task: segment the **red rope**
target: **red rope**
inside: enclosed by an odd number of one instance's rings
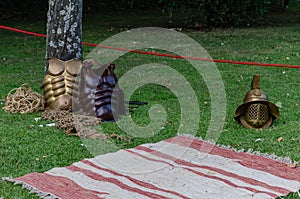
[[[42,37],[46,38],[46,35],[45,34],[41,34],[32,32],[26,31],[19,29],[9,27],[1,25],[0,24],[0,28],[3,29],[4,29],[16,32],[25,34],[30,35],[32,35],[38,37]]]
[[[220,63],[225,63],[237,65],[250,65],[257,66],[274,67],[295,68],[300,69],[300,65],[280,64],[274,64],[255,62],[240,61],[228,60],[213,59],[194,57],[186,56],[182,56],[170,54],[159,53],[153,52],[149,52],[138,50],[132,50],[110,46],[106,46],[102,45],[88,43],[86,42],[82,42],[82,44],[88,46],[97,47],[115,50],[129,52],[134,53],[151,55],[163,57],[167,57],[180,59],[197,60],[202,61],[206,61]],[[33,32],[23,30],[5,26],[1,25],[0,24],[0,29],[3,29],[34,36],[46,38],[47,37],[45,34],[41,34]]]

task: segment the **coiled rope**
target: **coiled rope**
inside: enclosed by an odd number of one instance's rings
[[[45,109],[45,101],[44,96],[36,92],[32,92],[32,90],[29,84],[25,83],[26,84],[22,84],[19,88],[15,88],[10,91],[7,96],[5,101],[5,105],[3,108],[4,111],[14,113],[18,113],[18,112],[23,114],[35,112],[42,111]]]

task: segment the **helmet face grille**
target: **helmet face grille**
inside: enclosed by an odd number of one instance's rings
[[[255,128],[260,128],[264,126],[268,121],[270,116],[268,108],[265,104],[259,103],[253,103],[247,107],[245,113],[245,119],[247,123],[251,126]]]

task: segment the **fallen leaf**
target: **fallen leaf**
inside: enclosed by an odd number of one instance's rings
[[[288,164],[287,166],[291,168],[295,168],[300,166],[300,164],[294,164],[296,163],[292,164]]]
[[[287,166],[291,168],[295,168],[296,166],[296,164],[287,164]]]
[[[282,108],[282,102],[276,102],[275,104],[278,108]]]
[[[181,26],[180,28],[176,28],[176,29],[178,32],[182,32],[183,30],[183,28]]]

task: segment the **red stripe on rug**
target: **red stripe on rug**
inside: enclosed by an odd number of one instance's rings
[[[279,192],[277,193],[287,194],[291,192],[291,190],[289,190],[279,187],[269,185],[266,183],[250,178],[238,175],[234,173],[230,172],[217,168],[209,166],[200,165],[192,163],[164,153],[154,150],[143,146],[139,146],[134,149],[142,150],[156,156],[171,160],[172,161],[180,165],[196,168],[205,169],[222,174],[222,175],[237,179],[249,184],[263,187],[272,191]],[[256,191],[252,190],[250,190],[254,192]],[[260,192],[262,191],[257,191]]]
[[[156,199],[173,198],[218,198],[226,195],[236,199],[245,198],[275,198],[300,190],[300,168],[291,168],[285,163],[253,154],[246,153],[220,147],[197,138],[192,138],[184,136],[178,136],[158,143],[143,144],[132,149],[124,149],[114,153],[102,155],[89,159],[85,159],[70,166],[52,169],[44,173],[33,173],[13,179],[9,178],[3,180],[22,184],[26,188],[45,197],[58,197],[66,199],[72,198],[81,199],[95,199],[100,197],[137,198],[147,197]]]
[[[106,192],[99,192],[86,189],[80,186],[71,180],[67,178],[59,176],[54,176],[44,173],[38,173],[34,172],[21,177],[16,178],[13,180],[17,182],[21,180],[21,184],[23,184],[27,185],[35,189],[38,189],[37,193],[42,192],[48,194],[48,193],[56,196],[57,197],[64,198],[89,199],[98,199],[100,198],[96,195],[103,194],[110,194]]]
[[[254,193],[264,193],[269,195],[273,197],[278,197],[278,195],[269,192],[257,190],[257,189],[252,188],[238,185],[226,179],[224,179],[220,177],[210,175],[200,172],[190,168],[182,167],[182,168],[194,173],[200,176],[220,181],[226,183],[226,184],[236,188],[239,188],[248,190]],[[190,163],[183,160],[179,160],[179,159],[152,149],[146,148],[148,147],[139,146],[134,149],[136,149],[143,150],[159,157],[171,160],[177,164],[184,166],[194,167],[199,168],[208,169],[206,166],[206,168],[201,166]],[[132,151],[130,151],[134,154],[144,158],[148,160],[154,161],[158,161],[156,160],[148,157]],[[229,172],[224,171],[220,174],[225,173],[229,174],[227,175],[225,174],[226,176],[234,178],[234,177],[233,173],[229,173]],[[159,160],[159,161],[174,167],[176,166],[171,164],[170,163]],[[247,178],[244,178],[244,181],[248,183],[249,182],[251,182],[251,180],[245,180]],[[286,190],[285,191],[286,194],[290,193],[290,191]],[[259,183],[257,184],[252,184],[255,185],[259,185]],[[283,191],[280,187],[281,191]]]
[[[114,184],[125,190],[140,194],[154,199],[172,199],[161,195],[145,191],[142,190],[134,187],[131,187],[114,178],[104,176],[86,169],[83,169],[73,165],[66,167],[68,170],[76,172],[80,172],[84,174],[90,178],[95,180],[100,181],[109,182]]]
[[[236,188],[245,189],[250,191],[254,193],[262,193],[266,194],[275,198],[277,198],[279,195],[272,193],[264,191],[261,191],[253,188],[242,186],[237,185],[229,180],[223,179],[219,177],[215,176],[208,175],[198,171],[192,170],[194,169],[186,168],[186,170],[187,170],[201,176],[216,180],[219,180],[231,186]]]
[[[165,140],[167,142],[178,144],[185,147],[189,147],[202,152],[206,149],[210,149],[209,154],[215,155],[219,155],[226,158],[240,160],[236,162],[246,167],[270,173],[271,174],[284,179],[300,181],[300,169],[296,169],[288,167],[286,163],[278,161],[258,155],[241,152],[236,152],[232,150],[225,149],[203,141],[198,139],[194,139],[184,136],[178,136],[176,137]]]
[[[100,166],[95,164],[91,162],[86,159],[81,161],[82,162],[95,168],[99,170],[102,170],[110,173],[114,175],[126,178],[140,186],[150,189],[160,191],[178,196],[184,199],[190,199],[190,198],[183,195],[179,193],[172,191],[160,188],[152,184],[145,182],[142,181],[134,178],[127,175],[121,174],[117,172],[106,168],[100,167]]]

